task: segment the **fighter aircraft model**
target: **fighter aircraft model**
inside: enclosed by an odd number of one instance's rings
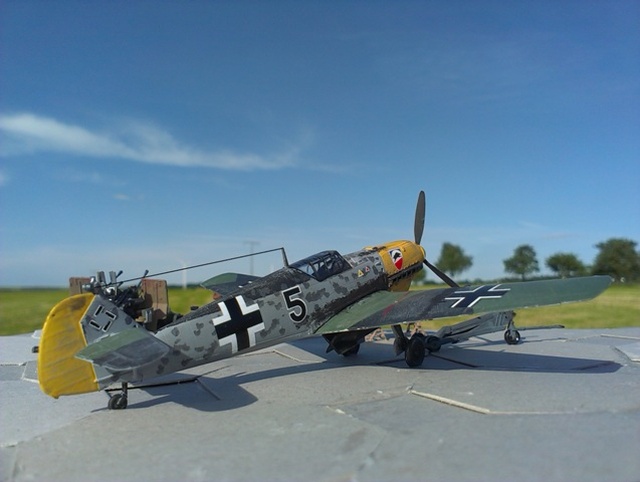
[[[207,280],[203,285],[214,292],[214,300],[185,314],[172,313],[168,305],[166,282],[143,277],[138,284],[125,287],[113,271],[108,281],[103,272],[83,283],[72,277],[76,293],[55,306],[45,320],[38,349],[38,374],[41,390],[53,397],[99,391],[121,382],[121,389],[112,394],[108,404],[111,409],[126,409],[129,385],[225,358],[304,337],[320,335],[328,342],[328,350],[347,356],[356,354],[368,334],[381,327],[391,327],[395,336],[394,347],[397,355],[403,353],[408,367],[420,367],[427,353],[438,351],[442,345],[501,330],[507,344],[517,344],[521,337],[514,325],[513,309],[591,299],[602,292],[612,281],[608,276],[602,276],[461,287],[426,259],[425,251],[420,245],[424,227],[425,195],[420,192],[416,209],[413,241],[401,240],[370,246],[346,255],[333,251],[324,251],[290,264],[282,248],[284,267],[263,277],[226,273]],[[432,334],[414,333],[409,339],[402,328],[403,324],[421,320],[486,313],[446,327]],[[409,291],[411,280],[425,265],[450,286],[436,289]]]

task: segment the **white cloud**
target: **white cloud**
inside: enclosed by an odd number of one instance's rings
[[[207,151],[183,144],[177,140],[168,132],[152,125],[138,122],[129,124],[126,133],[92,131],[86,128],[30,113],[0,115],[0,130],[12,141],[11,150],[15,153],[28,153],[40,151],[52,151],[81,156],[116,158],[139,162],[186,167],[204,167],[229,170],[270,170],[291,167],[295,165],[302,146],[293,145],[282,152],[266,156],[253,153],[243,153],[230,150]]]
[[[55,175],[56,180],[67,182],[76,183],[89,184],[99,186],[104,186],[110,189],[122,189],[127,183],[122,177],[112,176],[96,171],[89,171],[85,169],[81,170],[74,167],[69,166],[56,172]]]

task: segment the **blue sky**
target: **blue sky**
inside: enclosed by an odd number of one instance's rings
[[[130,277],[257,251],[284,246],[291,261],[327,248],[347,252],[393,239],[412,239],[415,201],[421,188],[428,194],[424,245],[430,260],[436,262],[443,242],[459,244],[475,261],[463,278],[504,276],[503,262],[520,243],[534,246],[543,271],[545,258],[558,251],[573,252],[590,264],[598,251],[594,244],[616,236],[640,241],[640,5],[637,1],[608,1],[252,2],[47,2],[4,0],[0,10],[0,286],[65,285],[68,276],[122,269]],[[225,270],[250,271],[249,260],[188,272],[189,283]],[[252,267],[258,275],[280,266],[274,255],[257,258]],[[181,274],[167,278],[179,283]]]

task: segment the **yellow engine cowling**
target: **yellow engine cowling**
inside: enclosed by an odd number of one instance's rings
[[[93,365],[89,362],[75,358],[75,354],[87,346],[84,334],[80,323],[82,318],[93,300],[94,295],[90,293],[71,296],[63,300],[54,307],[47,316],[43,327],[39,345],[38,364],[38,377],[40,386],[43,392],[55,398],[64,395],[85,393],[99,390]]]
[[[383,262],[384,269],[387,274],[389,281],[389,289],[392,291],[405,291],[409,289],[413,276],[422,269],[425,256],[424,249],[419,245],[413,242],[404,240],[399,240],[383,244],[384,246],[376,248]]]

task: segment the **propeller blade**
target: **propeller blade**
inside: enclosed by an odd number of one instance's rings
[[[420,244],[423,233],[424,228],[425,214],[425,195],[424,191],[420,191],[416,207],[414,226],[414,240],[416,244]]]
[[[424,191],[420,191],[416,207],[414,227],[414,237],[415,243],[420,245],[424,229],[426,204]],[[427,267],[451,287],[459,287],[459,285],[443,272],[425,258],[424,263]]]
[[[438,268],[427,260],[425,258],[424,263],[432,272],[433,272],[438,276],[446,283],[450,286],[453,287],[460,287],[459,285],[443,272]]]

